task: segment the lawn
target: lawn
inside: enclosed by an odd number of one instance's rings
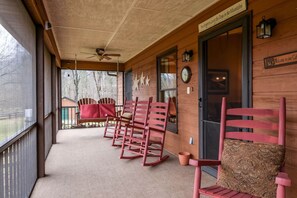
[[[14,137],[14,135],[18,134],[24,127],[25,122],[23,117],[16,117],[18,118],[2,119],[0,121],[0,146],[4,144],[6,142]]]

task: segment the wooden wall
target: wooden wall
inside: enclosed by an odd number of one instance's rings
[[[257,39],[254,31],[253,34],[253,105],[256,107],[277,107],[280,96],[285,96],[287,101],[287,136],[286,140],[287,145],[286,152],[286,171],[288,172],[293,183],[292,187],[288,188],[288,197],[296,197],[297,193],[297,112],[297,85],[296,81],[297,77],[297,64],[270,69],[264,69],[263,58],[288,52],[297,51],[297,0],[254,0],[249,2],[249,9],[253,10],[253,27],[261,21],[262,16],[269,18],[273,17],[277,20],[277,24],[273,31],[273,36],[268,39]]]
[[[293,185],[288,191],[288,197],[294,197],[297,193],[297,88],[297,64],[271,69],[264,69],[263,59],[266,57],[293,51],[297,51],[297,0],[248,0],[248,10],[252,12],[252,28],[253,32],[252,45],[252,64],[253,80],[252,84],[253,104],[254,107],[278,107],[279,98],[284,95],[287,99],[287,134],[286,169],[292,179]],[[137,96],[142,99],[146,99],[152,95],[156,100],[156,56],[161,53],[172,47],[177,46],[178,50],[178,107],[179,125],[178,134],[167,132],[166,149],[175,154],[181,151],[188,151],[192,153],[194,158],[198,157],[199,140],[198,121],[199,120],[198,109],[198,24],[237,2],[239,0],[221,0],[179,28],[175,30],[124,64],[126,70],[132,69],[134,75],[140,76],[142,72],[150,77],[150,86],[140,86],[139,90],[133,91],[133,97]],[[262,18],[263,15],[267,18],[273,17],[277,20],[277,24],[273,31],[273,37],[266,39],[257,39],[255,35],[255,27]],[[193,74],[191,81],[187,84],[182,83],[180,76],[181,68],[186,65],[190,66]],[[181,61],[181,55],[185,49],[192,49],[194,53],[193,60],[186,64]],[[187,85],[193,87],[193,92],[189,95],[185,94]],[[189,138],[194,137],[194,145],[189,145]]]

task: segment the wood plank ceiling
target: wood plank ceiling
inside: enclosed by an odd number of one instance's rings
[[[77,60],[86,61],[98,61],[98,57],[88,58],[95,53],[95,48],[104,48],[107,53],[118,53],[122,55],[118,60],[122,63],[127,61],[179,26],[183,24],[208,7],[219,0],[43,0],[48,17],[50,21],[61,59],[66,60],[73,60],[77,53]],[[110,62],[116,62],[117,58],[113,56]]]

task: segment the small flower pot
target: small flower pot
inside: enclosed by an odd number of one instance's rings
[[[180,165],[185,166],[189,164],[190,155],[192,155],[188,152],[179,152],[178,157],[179,157],[179,161]]]

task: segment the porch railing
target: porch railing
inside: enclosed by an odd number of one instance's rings
[[[35,182],[37,178],[37,156],[36,127],[32,127],[18,136],[21,136],[15,140],[8,143],[8,145],[3,145],[0,149],[0,197],[29,197],[32,190]]]
[[[61,111],[62,115],[61,117],[62,119],[62,129],[68,129],[73,127],[71,126],[76,126],[77,124],[77,116],[76,118],[77,107],[75,106],[65,106],[63,107],[62,108],[62,113]]]

